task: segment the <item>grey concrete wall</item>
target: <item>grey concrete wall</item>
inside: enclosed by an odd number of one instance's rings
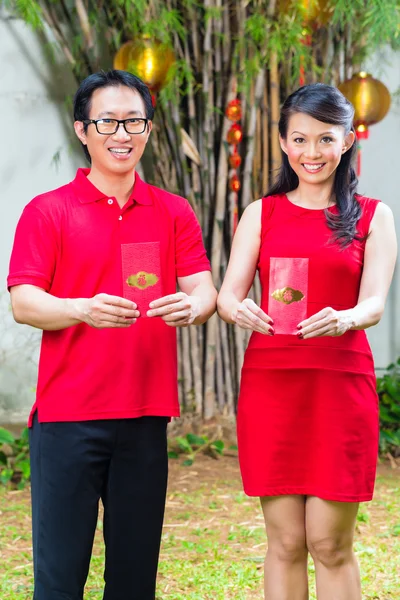
[[[400,53],[385,52],[373,57],[367,66],[367,70],[375,77],[381,80],[388,88],[392,95],[396,94],[393,98],[391,108],[387,116],[378,124],[371,126],[369,139],[362,142],[362,163],[359,190],[367,196],[377,198],[389,205],[393,211],[395,218],[398,236],[400,238],[400,191],[399,187],[400,165],[400,155],[398,141],[400,137]],[[394,280],[390,291],[384,316],[379,325],[368,330],[368,335],[378,369],[383,368],[400,355],[400,270],[398,265],[396,270]]]
[[[59,186],[72,179],[78,166],[84,164],[84,160],[73,145],[70,122],[65,106],[66,97],[74,92],[75,85],[62,58],[58,55],[56,66],[50,61],[41,41],[22,21],[8,18],[2,11],[0,17],[0,58],[2,66],[0,74],[0,108],[2,135],[0,170],[0,379],[0,423],[24,421],[34,400],[34,388],[36,384],[37,361],[40,332],[28,327],[14,324],[10,310],[6,281],[10,253],[17,221],[25,205],[37,194]]]

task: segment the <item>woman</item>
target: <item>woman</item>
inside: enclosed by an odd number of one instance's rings
[[[352,546],[358,503],[372,499],[378,446],[378,403],[372,355],[364,330],[378,323],[382,315],[395,264],[396,240],[391,210],[380,202],[356,194],[357,179],[352,166],[356,151],[352,106],[336,88],[322,84],[313,84],[297,90],[284,103],[279,124],[282,164],[276,183],[264,198],[253,203],[245,210],[234,239],[230,261],[218,301],[220,315],[225,321],[253,331],[244,361],[238,409],[238,438],[240,463],[245,493],[261,498],[268,540],[268,550],[265,562],[265,595],[268,600],[304,600],[308,598],[307,559],[310,552],[315,564],[318,600],[361,600],[359,571]],[[258,268],[262,287],[261,308],[247,296]]]

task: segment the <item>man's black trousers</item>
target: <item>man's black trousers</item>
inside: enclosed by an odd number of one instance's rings
[[[166,431],[168,418],[161,417],[75,422],[39,423],[36,415],[30,431],[33,541],[35,588],[33,600],[82,600],[85,582],[87,577],[98,516],[99,499],[104,504],[104,521],[103,530],[106,548],[104,600],[154,600],[156,578],[165,502],[168,469]]]

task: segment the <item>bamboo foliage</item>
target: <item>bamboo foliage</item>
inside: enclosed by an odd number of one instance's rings
[[[228,145],[225,138],[231,122],[225,116],[226,107],[231,98],[239,97],[242,102],[244,140],[239,149],[243,159],[240,174],[242,185],[238,200],[242,211],[251,201],[265,194],[281,158],[278,134],[279,110],[283,97],[298,87],[301,67],[305,70],[307,83],[318,80],[334,84],[351,75],[376,48],[389,44],[400,48],[398,29],[400,8],[395,0],[332,0],[332,18],[327,26],[311,30],[311,46],[304,44],[304,24],[300,16],[300,0],[294,0],[284,13],[281,2],[274,0],[91,0],[7,0],[6,4],[45,36],[52,33],[78,83],[91,72],[112,67],[112,58],[122,43],[145,33],[173,47],[177,60],[168,84],[158,96],[155,121],[151,138],[151,169],[144,160],[145,176],[150,182],[188,198],[195,210],[201,223],[215,283],[219,288],[227,264],[233,232],[232,195],[229,190]],[[179,333],[179,368],[180,398],[183,409],[210,418],[217,414],[234,414],[240,372],[248,334],[223,323],[215,316],[202,328],[183,329]],[[260,287],[257,281],[250,295],[260,302]]]

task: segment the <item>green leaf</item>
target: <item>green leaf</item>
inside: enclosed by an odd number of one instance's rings
[[[6,443],[7,444],[12,444],[16,441],[15,440],[14,436],[7,430],[1,427],[0,428],[0,444]]]
[[[396,536],[400,536],[400,523],[394,526],[392,530],[392,535]]]
[[[14,474],[14,470],[9,468],[5,468],[7,469],[3,469],[0,474],[0,482],[4,485],[6,485],[12,478]]]
[[[177,452],[173,451],[169,451],[168,454],[168,458],[172,459],[176,459],[180,457],[179,456]]]
[[[400,445],[400,432],[392,432],[386,429],[384,429],[380,431],[380,438],[381,442],[382,440],[387,442],[396,446]]]
[[[217,453],[222,455],[224,448],[224,442],[221,440],[217,440],[211,444],[211,447],[216,450]]]
[[[185,466],[192,466],[194,461],[193,459],[185,459],[187,460],[183,461],[182,465]]]
[[[390,414],[390,412],[385,406],[381,405],[380,408],[380,419],[385,423],[398,423],[398,419]]]
[[[15,470],[17,470],[21,472],[22,473],[22,477],[26,480],[30,478],[30,462],[27,460],[21,460],[15,464]]]
[[[192,445],[199,446],[203,445],[208,441],[203,437],[201,437],[191,433],[188,433],[186,437],[187,441]]]
[[[0,463],[6,466],[8,465],[8,458],[6,454],[4,452],[0,451]]]
[[[184,452],[191,453],[193,452],[193,450],[190,444],[186,438],[181,437],[177,437],[176,440],[177,443],[180,449],[184,451]]]
[[[388,378],[386,382],[386,385],[387,391],[393,399],[399,399],[400,397],[400,387],[398,383],[397,378],[393,377],[394,378]]]

